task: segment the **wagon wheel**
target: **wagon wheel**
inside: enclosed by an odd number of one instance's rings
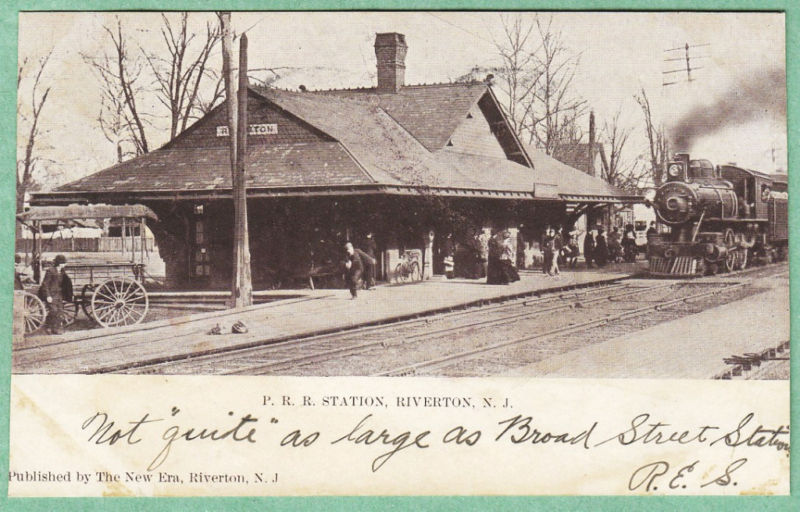
[[[42,300],[32,293],[25,291],[27,292],[23,292],[24,302],[24,332],[27,334],[35,332],[43,326],[45,322],[47,314],[46,308]]]
[[[137,281],[125,278],[107,280],[97,287],[92,294],[91,301],[92,318],[100,325],[104,327],[110,327],[124,325],[132,325],[140,323],[144,318],[147,312],[149,304],[147,293],[142,285]]]
[[[411,263],[409,275],[412,282],[417,281],[421,281],[422,278],[418,262],[415,261]]]
[[[76,301],[71,302],[66,302],[64,303],[62,319],[63,325],[65,327],[69,326],[75,323],[80,307],[79,303]]]
[[[734,231],[729,228],[725,230],[724,237],[724,242],[727,252],[725,259],[725,269],[729,272],[733,271],[736,267],[737,263],[737,251],[734,250],[735,240]]]

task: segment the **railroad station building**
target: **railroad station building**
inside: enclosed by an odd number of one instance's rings
[[[459,241],[485,229],[510,229],[516,238],[519,229],[526,240],[538,240],[545,225],[571,226],[582,215],[591,223],[611,205],[641,200],[523,144],[514,133],[489,82],[410,85],[404,84],[406,44],[403,34],[387,33],[376,35],[377,87],[322,91],[291,91],[250,86],[248,95],[247,194],[252,269],[255,289],[280,279],[304,275],[342,260],[343,243],[350,239],[358,245],[371,232],[378,244],[379,275],[386,279],[404,249],[419,249],[424,253],[426,274],[443,272],[438,250],[448,233]],[[233,216],[226,108],[223,103],[163,147],[34,197],[32,205],[105,204],[145,204],[160,217],[150,226],[165,264],[168,283],[179,288],[214,289],[230,286]]]

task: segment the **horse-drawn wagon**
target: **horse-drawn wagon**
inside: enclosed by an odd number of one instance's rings
[[[77,221],[111,219],[121,223],[122,227],[121,253],[126,261],[79,263],[70,261],[63,270],[70,278],[74,292],[72,299],[64,302],[63,324],[68,325],[74,322],[80,311],[100,326],[107,327],[133,325],[143,321],[147,313],[149,304],[148,295],[144,285],[146,250],[145,236],[147,219],[157,220],[155,213],[144,205],[71,205],[64,207],[33,207],[17,215],[17,221],[31,230],[33,237],[32,264],[34,280],[24,285],[24,289],[17,292],[23,295],[25,332],[30,333],[40,329],[46,320],[47,308],[37,294],[43,263],[43,253],[48,249],[43,226],[55,226],[57,232],[58,228],[73,227]],[[133,237],[125,237],[128,226],[138,226],[140,244],[135,244]]]

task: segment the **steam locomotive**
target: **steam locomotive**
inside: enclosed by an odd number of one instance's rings
[[[688,154],[676,154],[674,160],[668,164],[666,182],[657,189],[655,196],[647,200],[653,207],[661,224],[668,227],[669,231],[650,236],[648,242],[650,271],[651,275],[676,277],[715,274],[720,271],[731,271],[744,268],[753,261],[768,262],[784,259],[787,255],[788,237],[788,181],[786,175],[770,175],[732,165],[713,166],[708,160],[691,160]]]

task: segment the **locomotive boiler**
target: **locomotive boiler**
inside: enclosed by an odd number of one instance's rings
[[[690,276],[742,269],[752,260],[769,261],[785,257],[788,238],[788,211],[787,180],[779,176],[773,176],[732,165],[713,166],[708,160],[691,160],[688,154],[678,154],[668,165],[666,182],[658,188],[652,200],[652,205],[661,224],[666,228],[648,241],[651,274],[667,276]]]

